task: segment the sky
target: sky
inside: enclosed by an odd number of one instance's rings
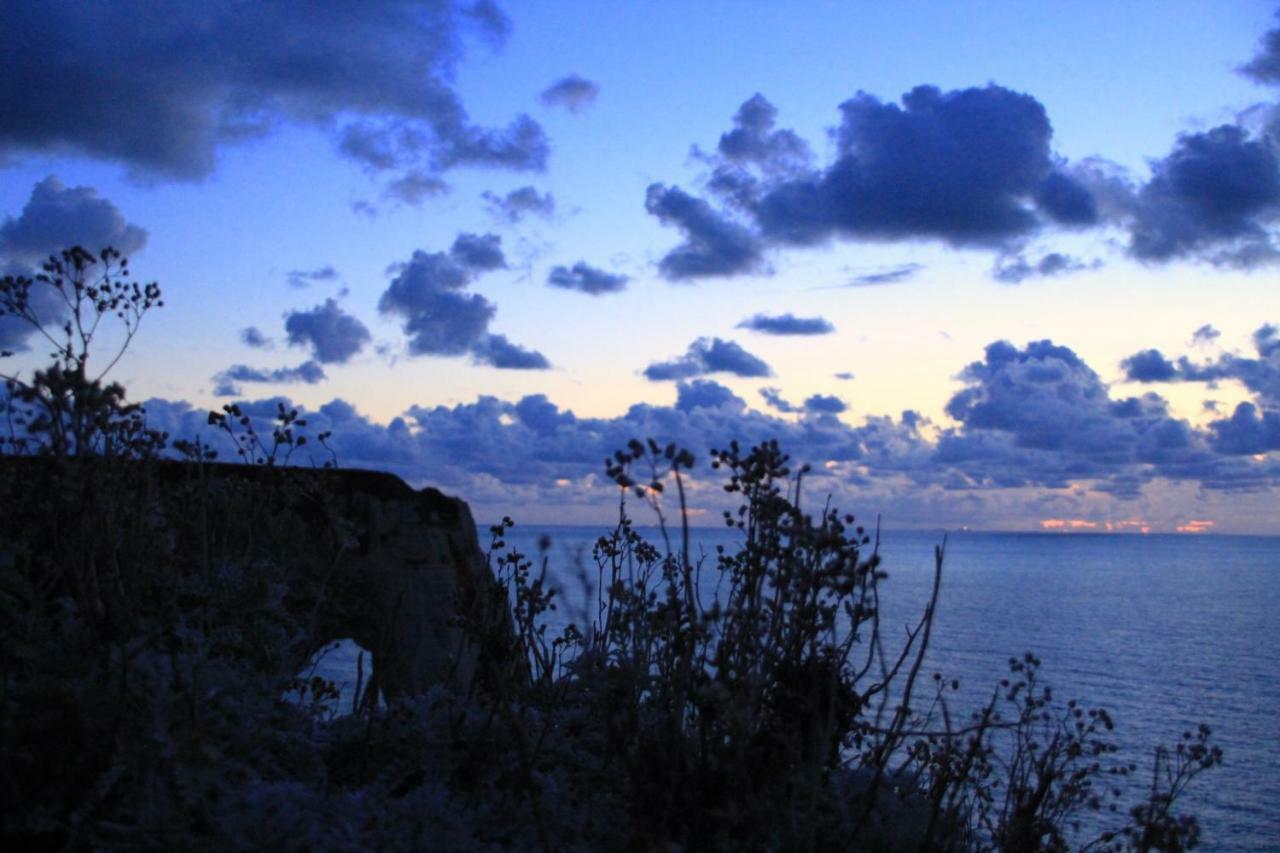
[[[160,430],[212,440],[206,414],[234,401],[268,422],[279,401],[302,411],[314,433],[329,429],[341,466],[385,469],[466,498],[482,524],[507,514],[526,523],[606,523],[618,510],[602,461],[633,437],[678,443],[697,457],[690,497],[695,523],[717,524],[727,500],[708,464],[710,449],[776,438],[795,460],[812,465],[805,493],[891,527],[1280,534],[1280,19],[1275,0],[1083,2],[522,2],[81,2],[53,0],[0,6],[0,270],[29,275],[47,254],[74,244],[121,249],[139,280],[160,282],[164,297],[112,372]],[[27,376],[48,353],[28,325],[0,316],[0,373]]]

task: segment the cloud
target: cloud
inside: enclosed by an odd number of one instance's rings
[[[297,269],[286,272],[287,283],[294,288],[305,289],[315,282],[324,282],[335,281],[339,279],[339,274],[330,264],[310,270]]]
[[[847,286],[852,287],[883,286],[900,283],[915,277],[925,267],[917,263],[908,263],[900,266],[873,273],[860,274],[852,279]]]
[[[413,406],[386,424],[374,423],[342,399],[314,408],[298,407],[313,433],[328,430],[343,467],[384,469],[464,495],[479,515],[509,512],[514,493],[525,507],[545,507],[547,520],[607,509],[597,486],[600,461],[632,439],[649,437],[690,449],[699,461],[687,484],[690,505],[714,511],[724,496],[721,479],[707,469],[707,450],[735,440],[747,446],[776,438],[797,462],[811,462],[810,494],[832,494],[841,508],[882,511],[897,523],[979,523],[995,505],[1011,508],[1003,520],[1025,520],[1029,503],[1138,499],[1152,480],[1169,480],[1147,494],[1164,494],[1177,482],[1219,493],[1280,488],[1280,463],[1254,455],[1275,439],[1276,422],[1256,408],[1239,410],[1235,422],[1200,431],[1172,416],[1159,396],[1113,398],[1094,372],[1069,348],[1043,340],[1020,347],[997,341],[960,375],[966,386],[951,401],[954,425],[933,425],[914,410],[897,417],[871,416],[854,426],[820,411],[837,407],[821,394],[810,398],[808,417],[783,417],[750,409],[728,388],[704,377],[678,383],[671,405],[634,404],[619,416],[583,418],[536,393],[510,402],[490,396],[450,406]],[[148,400],[148,426],[190,438],[202,432],[213,447],[222,439],[206,429],[204,413],[180,401]],[[266,431],[283,397],[243,403],[244,410]]]
[[[996,280],[1008,283],[1020,283],[1030,277],[1052,277],[1086,269],[1096,268],[1099,264],[1087,264],[1066,254],[1051,252],[1034,262],[1029,262],[1023,254],[1004,255],[997,259],[991,274]]]
[[[500,369],[548,369],[551,365],[542,354],[511,343],[504,335],[490,334],[472,346],[472,353],[478,363],[486,364]]]
[[[1268,410],[1280,410],[1280,328],[1267,322],[1254,331],[1251,338],[1257,357],[1242,356],[1232,353],[1224,353],[1206,361],[1194,362],[1186,356],[1180,356],[1175,363],[1156,350],[1146,350],[1123,361],[1130,379],[1143,382],[1158,381],[1215,383],[1226,380],[1237,381],[1256,396],[1259,403]],[[1142,365],[1150,366],[1149,370],[1143,371]],[[1136,372],[1128,367],[1138,365]]]
[[[1159,262],[1190,257],[1222,266],[1251,267],[1280,261],[1280,250],[1267,227],[1280,218],[1280,163],[1273,145],[1264,139],[1250,139],[1242,128],[1224,124],[1206,132],[1181,135],[1170,154],[1152,164],[1152,177],[1137,194],[1134,217],[1130,225],[1129,254],[1142,261]]]
[[[448,252],[428,253],[417,249],[409,261],[392,267],[393,279],[378,301],[381,314],[400,318],[411,355],[455,356],[470,353],[478,363],[506,369],[544,368],[550,365],[543,356],[510,343],[505,337],[489,333],[489,326],[496,314],[496,306],[481,295],[463,290],[480,274],[506,266],[498,235],[461,234]]]
[[[472,123],[454,85],[469,33],[500,44],[510,27],[494,3],[463,4],[454,0],[331,4],[302,13],[291,3],[216,4],[187,0],[157,6],[137,1],[109,7],[65,0],[0,8],[0,31],[15,35],[0,56],[0,100],[6,104],[6,120],[0,128],[0,153],[47,153],[68,150],[125,164],[134,172],[179,179],[199,179],[213,170],[222,147],[268,135],[284,125],[305,124],[333,132],[340,151],[373,170],[418,169],[438,172],[462,165],[540,170],[548,157],[545,133],[528,115],[515,116],[504,128],[485,128]],[[50,104],[76,104],[75,109],[50,109]]]
[[[490,212],[501,220],[510,223],[517,223],[526,216],[531,214],[546,217],[552,216],[555,209],[554,197],[549,193],[539,193],[533,186],[523,186],[502,196],[489,192],[482,193],[482,197],[488,204]]]
[[[241,342],[247,346],[257,349],[270,349],[273,345],[273,341],[255,326],[241,328],[238,335]]]
[[[1280,84],[1280,27],[1267,32],[1260,41],[1258,52],[1250,62],[1241,67],[1241,72],[1260,83]]]
[[[417,169],[409,171],[388,183],[384,191],[384,197],[415,207],[419,206],[428,199],[444,195],[449,192],[449,186],[442,178]]]
[[[685,354],[670,361],[653,363],[645,369],[644,376],[653,381],[688,379],[712,373],[722,372],[742,377],[766,377],[772,375],[772,371],[765,362],[741,348],[738,344],[717,338],[699,338],[692,343]]]
[[[1230,418],[1216,420],[1209,425],[1212,435],[1210,442],[1214,449],[1223,454],[1248,455],[1261,454],[1273,451],[1280,451],[1280,411],[1260,411],[1253,403],[1241,402]]]
[[[370,332],[360,320],[342,310],[334,299],[327,299],[324,303],[306,311],[290,312],[285,319],[285,327],[290,345],[310,347],[315,360],[323,364],[346,363],[363,349],[371,340]]]
[[[1177,368],[1160,351],[1153,349],[1147,349],[1139,352],[1123,360],[1121,366],[1125,373],[1125,377],[1128,381],[1141,382],[1166,382],[1177,378]]]
[[[806,169],[812,162],[812,153],[807,143],[791,130],[775,130],[778,109],[760,94],[756,94],[742,104],[733,119],[735,127],[720,137],[716,150],[723,160],[736,165],[754,165],[771,174],[785,174]]]
[[[835,133],[837,157],[827,168],[771,184],[761,193],[754,210],[764,236],[774,242],[810,245],[838,236],[856,240],[937,239],[952,245],[1006,248],[1041,227],[1045,219],[1077,221],[1083,217],[1081,201],[1089,192],[1057,167],[1050,151],[1051,128],[1043,106],[1031,96],[994,85],[944,92],[933,86],[919,86],[904,95],[900,104],[885,103],[863,92],[840,105],[843,121]]]
[[[1097,489],[1125,498],[1137,497],[1143,484],[1156,477],[1196,480],[1210,488],[1244,488],[1257,484],[1244,471],[1216,454],[1186,421],[1172,417],[1164,400],[1153,394],[1114,400],[1098,376],[1070,348],[1046,340],[1029,343],[1023,350],[1003,340],[987,346],[984,360],[970,364],[959,376],[967,386],[951,398],[945,410],[961,427],[945,431],[938,442],[938,459],[962,471],[971,484],[983,485],[1064,487],[1073,482],[1091,481]]]
[[[570,268],[563,266],[555,266],[550,270],[547,281],[549,285],[593,295],[619,292],[624,290],[629,279],[626,275],[609,273],[579,261]]]
[[[63,298],[52,285],[34,279],[32,270],[20,262],[11,261],[0,268],[0,275],[32,279],[27,295],[27,309],[42,328],[66,320],[67,308]],[[23,318],[10,313],[0,313],[0,352],[20,353],[29,349],[29,341],[38,334],[37,327]]]
[[[539,97],[543,105],[563,107],[574,113],[595,101],[599,94],[599,85],[582,77],[576,73],[572,73],[546,88]]]
[[[506,261],[501,248],[501,236],[492,233],[481,235],[463,233],[458,236],[449,252],[461,265],[474,272],[485,272],[505,268]]]
[[[775,387],[764,387],[759,390],[760,395],[771,408],[783,413],[795,413],[800,409],[788,401],[782,396],[780,390]]]
[[[233,365],[213,377],[215,384],[214,394],[221,397],[236,396],[243,393],[236,383],[244,382],[266,384],[291,384],[296,383],[317,384],[326,380],[327,376],[322,366],[315,361],[309,360],[297,366],[271,369],[257,368],[242,364]]]
[[[664,224],[676,226],[683,234],[686,241],[666,254],[659,262],[659,270],[666,279],[673,280],[729,276],[758,270],[762,267],[761,245],[758,239],[750,230],[718,213],[704,200],[690,195],[677,187],[666,187],[660,183],[648,186],[645,204],[646,210]]]
[[[1194,330],[1192,338],[1193,342],[1203,344],[1211,343],[1220,337],[1221,332],[1210,324],[1205,324]]]
[[[835,327],[823,317],[811,317],[801,318],[787,313],[780,315],[772,316],[757,314],[740,322],[737,327],[779,336],[808,336],[828,334],[835,331]]]
[[[847,404],[837,397],[830,395],[815,394],[804,400],[803,407],[806,412],[823,415],[835,415],[845,412],[848,408]]]
[[[107,199],[99,197],[96,190],[85,186],[69,188],[54,176],[49,176],[35,185],[22,213],[17,217],[7,216],[0,228],[0,256],[35,264],[63,249],[79,244],[94,253],[109,245],[128,257],[145,246],[148,235],[146,230],[128,222],[116,206]]]

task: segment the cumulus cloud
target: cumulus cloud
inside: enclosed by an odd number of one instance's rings
[[[1280,84],[1280,27],[1267,32],[1260,41],[1258,51],[1254,58],[1240,69],[1242,73],[1261,83]]]
[[[112,202],[99,196],[93,188],[83,186],[68,188],[54,176],[49,176],[35,185],[19,217],[7,216],[0,228],[0,256],[31,263],[39,262],[51,254],[74,245],[81,245],[94,252],[110,245],[128,257],[145,246],[148,234],[146,230],[129,222]]]
[[[503,128],[473,125],[454,84],[469,32],[499,44],[510,27],[493,2],[393,0],[380,3],[339,3],[300,11],[284,0],[229,5],[187,0],[162,5],[132,1],[108,7],[66,0],[48,2],[0,6],[0,31],[15,35],[0,56],[0,101],[6,105],[6,120],[0,128],[0,153],[73,151],[125,164],[139,173],[194,180],[212,172],[221,147],[268,134],[285,124],[305,124],[332,131],[341,152],[374,170],[421,168],[436,173],[462,164],[540,170],[548,154],[544,131],[527,115],[516,116]],[[75,109],[50,109],[51,104],[76,104]]]
[[[480,235],[463,233],[456,238],[450,250],[450,255],[463,266],[474,272],[488,272],[506,267],[506,261],[501,246],[501,236],[491,233]]]
[[[543,356],[510,343],[505,337],[490,333],[489,326],[496,314],[496,306],[479,294],[464,291],[476,276],[506,266],[498,235],[461,234],[449,251],[428,253],[418,249],[408,262],[392,267],[394,278],[379,299],[379,311],[385,315],[400,318],[411,355],[455,356],[470,353],[478,363],[506,369],[544,368],[550,366]]]
[[[756,235],[747,228],[715,210],[704,200],[690,195],[677,187],[667,187],[661,184],[651,184],[646,193],[646,210],[664,224],[676,226],[683,234],[686,241],[669,252],[659,261],[659,271],[668,280],[683,280],[708,277],[721,277],[756,271],[762,267],[762,247]]]
[[[1121,364],[1127,380],[1137,382],[1167,382],[1177,377],[1177,367],[1159,351],[1154,349],[1148,349],[1139,352],[1123,360]]]
[[[1204,324],[1194,331],[1192,337],[1193,342],[1199,344],[1210,344],[1221,336],[1221,332],[1210,324]]]
[[[554,213],[555,203],[551,193],[540,193],[532,186],[524,186],[511,191],[504,196],[489,192],[482,193],[482,197],[488,204],[490,212],[500,220],[510,223],[517,223],[529,214],[548,217]]]
[[[472,345],[472,353],[477,362],[502,369],[548,369],[551,363],[540,353],[511,343],[504,335],[490,334]]]
[[[315,384],[325,381],[327,377],[322,366],[315,361],[309,360],[294,367],[284,367],[271,369],[257,368],[242,364],[233,365],[213,377],[215,384],[214,395],[222,397],[237,396],[243,393],[238,383],[244,382],[262,384],[292,384],[296,383]]]
[[[716,338],[699,338],[692,343],[685,354],[670,361],[653,363],[644,370],[644,377],[655,381],[688,379],[712,373],[727,373],[741,377],[766,377],[772,375],[772,371],[764,361],[749,353],[734,342]]]
[[[255,326],[249,326],[241,329],[238,335],[241,342],[247,346],[257,349],[270,349],[273,345],[273,341]]]
[[[573,290],[592,295],[620,292],[624,290],[629,279],[626,275],[610,273],[579,261],[571,267],[559,266],[552,267],[546,283],[553,286]]]
[[[299,269],[290,270],[286,274],[286,279],[289,285],[295,288],[304,289],[316,282],[330,282],[339,280],[339,275],[335,268],[330,265],[326,265],[309,270]]]
[[[815,244],[837,236],[855,239],[937,239],[953,245],[1007,247],[1038,228],[1042,221],[1036,210],[1051,219],[1080,218],[1078,199],[1088,193],[1071,177],[1057,169],[1050,150],[1051,128],[1043,106],[1031,96],[994,85],[944,92],[933,86],[919,86],[904,95],[900,104],[885,103],[863,92],[840,105],[843,121],[835,133],[839,154],[827,168],[771,185],[761,194],[755,210],[764,235],[772,240],[796,244]]]
[[[342,310],[334,299],[327,299],[324,303],[306,311],[290,312],[284,320],[288,341],[291,345],[309,347],[315,360],[323,364],[346,363],[363,349],[371,340],[370,332],[360,320]]]
[[[1152,165],[1152,178],[1138,191],[1134,216],[1130,226],[1130,254],[1141,261],[1160,262],[1189,256],[1224,266],[1251,267],[1280,260],[1280,250],[1268,228],[1280,218],[1280,163],[1273,145],[1264,139],[1250,139],[1242,127],[1223,125],[1204,132],[1181,135],[1170,154]]]
[[[812,153],[807,143],[791,130],[775,128],[778,111],[776,107],[758,93],[741,105],[733,119],[735,127],[720,137],[716,151],[727,163],[739,165],[756,165],[768,174],[784,174],[806,169],[812,162]]]
[[[998,257],[991,275],[997,280],[1007,283],[1016,284],[1033,277],[1052,277],[1086,269],[1095,268],[1097,264],[1087,264],[1066,254],[1051,251],[1033,263],[1020,253]]]
[[[412,169],[388,183],[384,191],[384,197],[414,207],[419,206],[429,199],[444,195],[449,192],[449,185],[442,179],[437,176],[418,169]]]
[[[845,412],[848,408],[847,404],[837,397],[830,395],[814,394],[804,400],[803,407],[806,412],[824,415],[835,415]]]
[[[774,387],[764,387],[758,390],[761,396],[770,407],[782,413],[795,413],[800,409],[785,399],[778,388]]]
[[[550,86],[541,93],[540,100],[544,105],[563,107],[574,113],[595,101],[599,94],[599,85],[575,73],[571,73]]]
[[[1114,400],[1096,373],[1069,348],[1046,340],[1033,342],[1021,349],[1003,340],[987,346],[984,360],[970,364],[959,376],[967,386],[951,398],[945,410],[961,427],[943,432],[938,445],[939,460],[963,472],[971,482],[1008,486],[1038,485],[1060,488],[1077,481],[1092,481],[1096,488],[1127,498],[1137,497],[1143,484],[1154,477],[1197,480],[1210,488],[1227,489],[1257,487],[1257,479],[1218,455],[1186,421],[1172,417],[1164,400],[1153,394]],[[1262,473],[1265,483],[1276,474],[1269,468]]]
[[[1277,422],[1256,407],[1238,410],[1232,421],[1201,431],[1172,416],[1159,396],[1116,398],[1070,348],[1042,340],[1020,347],[997,341],[960,375],[966,386],[950,402],[954,425],[933,425],[913,410],[896,417],[870,416],[855,426],[830,415],[838,405],[822,394],[808,399],[804,418],[785,417],[752,410],[728,388],[704,377],[678,383],[671,405],[635,404],[618,417],[583,418],[536,393],[511,402],[488,396],[452,406],[413,406],[387,424],[377,424],[340,399],[314,409],[298,406],[313,431],[329,430],[343,466],[389,469],[417,483],[427,482],[462,494],[480,511],[508,512],[513,491],[561,516],[567,506],[600,506],[600,495],[589,488],[602,460],[631,439],[649,437],[690,449],[700,460],[688,485],[693,506],[714,506],[720,482],[706,467],[706,450],[736,440],[747,446],[775,438],[797,461],[814,463],[811,489],[836,494],[839,506],[890,511],[898,520],[951,518],[970,524],[990,501],[1004,501],[1024,512],[1028,502],[1104,494],[1123,500],[1140,496],[1146,484],[1157,477],[1223,492],[1280,487],[1280,464],[1255,455],[1275,445]],[[204,413],[182,402],[147,400],[149,426],[189,438],[206,429]],[[266,429],[283,397],[243,403],[244,410]],[[205,433],[213,447],[221,439]]]
[[[786,312],[786,314],[773,316],[758,314],[745,319],[736,327],[778,336],[807,336],[828,334],[835,331],[835,327],[823,317],[798,317]]]

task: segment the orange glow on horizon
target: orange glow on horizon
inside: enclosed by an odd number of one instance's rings
[[[1176,527],[1177,532],[1193,534],[1208,532],[1215,525],[1216,521],[1205,519],[1192,519]]]
[[[1041,519],[1039,523],[1041,530],[1061,532],[1102,530],[1108,532],[1134,531],[1146,534],[1151,531],[1151,526],[1145,521],[1138,519],[1095,521],[1084,519],[1056,519]]]

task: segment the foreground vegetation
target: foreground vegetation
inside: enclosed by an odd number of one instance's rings
[[[549,586],[546,559],[507,548],[508,519],[492,529],[493,588],[458,608],[477,674],[469,682],[389,703],[362,701],[353,714],[334,715],[332,685],[296,675],[325,632],[314,616],[328,591],[323,580],[349,547],[338,533],[327,537],[280,521],[292,505],[329,513],[324,477],[263,477],[253,488],[205,474],[208,449],[151,432],[122,389],[89,372],[89,345],[102,318],[124,320],[124,345],[159,298],[159,288],[134,286],[114,255],[73,250],[47,264],[44,283],[7,277],[0,286],[0,315],[27,317],[32,286],[57,287],[69,314],[49,369],[7,378],[5,455],[49,457],[30,476],[0,481],[0,813],[5,837],[39,848],[322,849],[1052,850],[1073,847],[1178,850],[1196,846],[1199,827],[1177,805],[1189,781],[1222,759],[1205,727],[1155,754],[1148,784],[1118,785],[1138,769],[1119,761],[1107,712],[1056,701],[1031,654],[1010,661],[1010,673],[977,712],[957,720],[947,701],[958,685],[926,669],[945,554],[937,549],[933,595],[903,643],[888,644],[880,627],[880,600],[890,590],[873,535],[833,507],[808,508],[803,474],[775,444],[712,451],[712,464],[741,504],[724,518],[739,534],[737,547],[693,557],[683,491],[695,458],[686,449],[636,440],[605,463],[620,495],[618,524],[599,538],[584,572],[585,606],[549,619],[561,599]],[[306,443],[305,422],[283,409],[270,437],[231,407],[209,418],[246,461],[273,469]],[[157,466],[175,452],[193,463],[180,487],[155,490]],[[632,506],[657,514],[659,541],[648,541],[632,525]],[[1125,786],[1145,791],[1136,804],[1119,805]],[[1109,828],[1082,836],[1079,822]]]

